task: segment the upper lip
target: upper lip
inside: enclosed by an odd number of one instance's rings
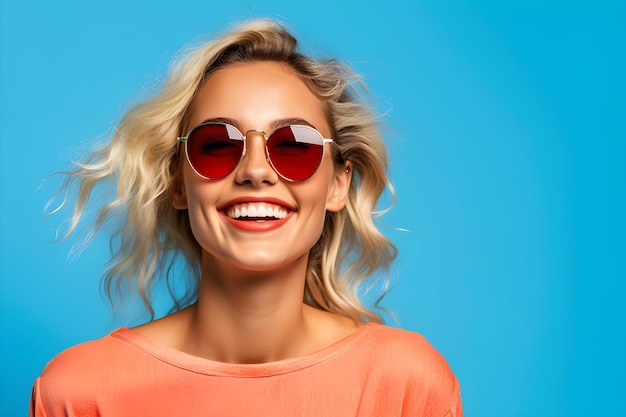
[[[222,211],[231,206],[236,204],[249,203],[265,203],[277,205],[281,206],[290,211],[295,211],[297,210],[295,206],[277,198],[272,197],[246,196],[242,196],[228,201],[222,205],[218,207],[218,211]]]

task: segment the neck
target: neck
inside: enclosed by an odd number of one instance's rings
[[[187,350],[196,355],[223,362],[234,363],[257,363],[273,361],[300,355],[306,349],[303,345],[309,330],[308,319],[313,309],[303,304],[304,286],[307,262],[307,255],[279,269],[268,272],[252,272],[223,267],[213,259],[206,256],[203,260],[203,272],[198,301],[190,311],[189,329],[187,340]],[[206,271],[211,271],[210,276]]]

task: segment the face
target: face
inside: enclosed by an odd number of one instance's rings
[[[192,103],[189,128],[207,121],[227,121],[246,135],[246,153],[233,172],[220,180],[206,180],[194,172],[186,159],[183,167],[182,182],[174,192],[173,203],[175,208],[188,210],[192,232],[203,250],[203,265],[207,262],[253,271],[266,271],[279,268],[307,257],[309,251],[319,238],[322,230],[326,211],[339,211],[345,206],[350,180],[346,167],[336,168],[332,160],[332,143],[324,144],[325,152],[319,169],[307,180],[300,182],[289,182],[278,175],[267,160],[265,150],[265,138],[262,133],[248,131],[263,131],[269,134],[276,128],[291,124],[309,125],[319,131],[324,138],[331,138],[331,132],[320,102],[289,66],[273,62],[236,63],[216,71],[203,84]]]

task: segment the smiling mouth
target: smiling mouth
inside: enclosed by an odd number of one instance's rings
[[[225,214],[232,219],[246,221],[267,221],[284,219],[288,216],[289,210],[282,206],[269,203],[240,203],[227,207],[224,211]]]

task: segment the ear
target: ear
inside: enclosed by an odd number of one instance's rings
[[[171,201],[172,206],[176,209],[181,210],[187,209],[188,205],[186,191],[184,182],[182,172],[180,172],[172,178],[170,195]]]
[[[336,170],[330,186],[329,192],[327,198],[326,207],[326,211],[337,212],[344,208],[347,202],[352,176],[353,167],[351,161],[346,161],[345,165],[341,168]]]

